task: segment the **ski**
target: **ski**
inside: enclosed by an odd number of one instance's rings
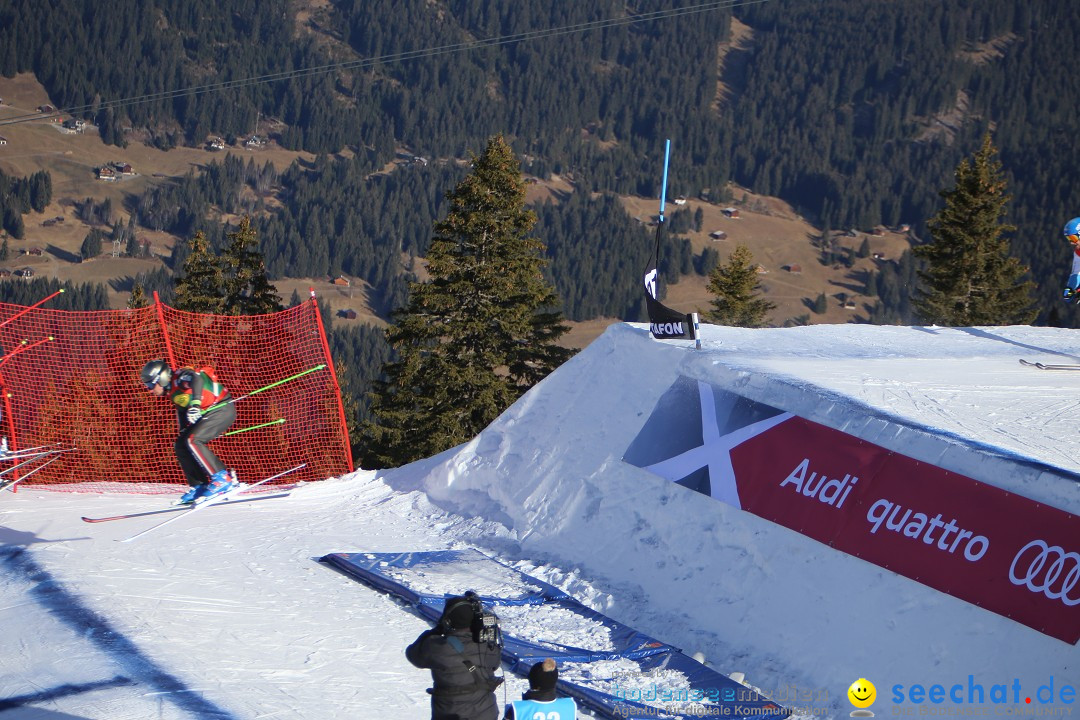
[[[33,455],[44,455],[56,452],[67,452],[74,451],[76,447],[66,448],[57,447],[60,442],[26,448],[22,448],[15,450],[10,448],[7,443],[6,438],[0,438],[0,461],[21,457],[29,457]]]
[[[1023,359],[1020,359],[1020,363],[1025,366],[1032,367],[1043,370],[1065,370],[1080,371],[1080,364],[1046,364],[1039,362],[1034,362]]]
[[[4,479],[0,480],[0,491],[10,488],[12,488],[24,479],[23,477],[18,477],[10,479]],[[12,492],[16,492],[13,489]]]
[[[20,456],[18,457],[0,457],[0,460],[21,460],[18,463],[0,471],[0,477],[8,474],[22,467],[45,457],[53,456],[63,452],[68,452],[68,450],[56,450]]]
[[[81,518],[84,522],[91,523],[96,523],[113,521],[183,511],[192,509],[190,505],[178,505],[160,509],[138,512],[114,516],[102,517],[88,517],[84,516]],[[248,498],[241,498],[224,502],[223,505],[232,505],[267,499],[287,497],[290,493],[286,492],[266,495],[261,495]],[[246,485],[244,489],[248,489]]]
[[[59,458],[54,457],[31,470],[22,476],[14,477],[12,479],[0,480],[0,491],[12,488],[17,484],[30,477]],[[32,458],[12,468],[15,469],[38,458]]]
[[[190,507],[185,512],[177,514],[130,537],[118,540],[120,542],[130,542],[151,532],[165,526],[199,510],[217,505],[240,492],[249,490],[258,486],[299,470],[307,466],[307,462],[269,477],[247,486],[234,488],[226,492],[212,497]]]

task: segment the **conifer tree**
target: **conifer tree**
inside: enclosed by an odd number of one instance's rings
[[[760,327],[765,323],[767,314],[775,308],[774,304],[759,296],[758,292],[760,288],[756,266],[752,261],[751,251],[744,244],[736,246],[725,264],[719,264],[713,268],[709,275],[708,291],[717,297],[711,301],[713,309],[706,314],[706,319],[716,324],[743,327]]]
[[[252,315],[272,313],[282,309],[281,300],[276,290],[267,277],[264,258],[258,247],[256,231],[250,226],[250,218],[245,216],[236,230],[227,234],[230,243],[224,252],[223,261],[225,295],[223,304],[225,313],[232,315]]]
[[[432,455],[472,438],[531,387],[571,355],[569,351],[554,344],[569,329],[563,324],[554,290],[542,274],[544,244],[528,235],[537,218],[524,206],[525,185],[517,159],[502,136],[493,136],[480,157],[473,156],[473,170],[450,194],[447,218],[436,224],[427,258],[430,282],[411,283],[408,304],[394,314],[394,324],[387,329],[387,338],[397,358],[384,366],[385,380],[374,383],[371,420],[363,426],[367,444],[362,462],[375,467],[395,466]]]
[[[340,397],[345,418],[346,430],[352,452],[355,454],[359,446],[362,430],[359,420],[359,404],[354,395],[348,388],[356,385],[355,381],[349,382],[354,371],[335,359],[335,373],[340,383]]]
[[[91,259],[99,255],[102,251],[103,239],[103,233],[96,228],[91,230],[84,239],[80,247],[80,255],[85,260]]]
[[[136,227],[135,214],[129,215],[127,226],[125,231],[128,238],[136,238]],[[144,257],[150,257],[149,247],[149,243],[144,248],[140,246],[139,249],[139,256]]]
[[[137,309],[147,307],[150,303],[143,287],[137,280],[134,284],[126,306],[129,309]]]
[[[220,261],[210,250],[208,241],[203,233],[199,230],[188,243],[188,254],[183,265],[184,274],[175,278],[175,305],[177,309],[198,313],[215,314],[223,314],[224,292],[223,275]]]
[[[28,180],[29,188],[29,203],[31,208],[41,214],[52,199],[52,188],[51,175],[46,171],[39,171],[30,176]]]
[[[923,284],[916,292],[915,306],[923,322],[947,326],[1028,324],[1037,316],[1030,293],[1035,283],[1022,280],[1029,270],[1009,254],[1010,248],[1005,235],[1016,228],[1002,222],[1009,196],[996,149],[988,132],[984,137],[980,149],[969,159],[962,160],[955,170],[955,187],[939,193],[946,204],[927,224],[932,238],[928,244],[914,248],[915,255],[926,261],[926,267],[918,273]]]
[[[125,254],[129,257],[140,257],[142,254],[142,249],[138,241],[137,235],[133,232],[129,233],[124,225],[118,223],[116,228],[120,231],[115,233],[113,237],[120,237],[124,238],[125,246]]]

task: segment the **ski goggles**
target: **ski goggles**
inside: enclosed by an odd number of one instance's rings
[[[1080,240],[1080,235],[1076,234],[1065,234],[1065,238],[1072,244],[1076,245]]]

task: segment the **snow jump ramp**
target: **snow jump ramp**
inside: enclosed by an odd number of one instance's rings
[[[764,330],[704,326],[702,348],[651,339],[645,325],[617,324],[531,391],[470,442],[423,464],[386,474],[389,484],[421,485],[432,500],[458,513],[500,520],[513,543],[501,553],[576,570],[590,579],[608,616],[688,651],[701,650],[722,673],[740,671],[769,697],[795,691],[796,713],[838,716],[852,709],[844,693],[854,680],[866,677],[885,689],[923,682],[1012,682],[1033,689],[1074,666],[1080,629],[1080,570],[1068,564],[1080,549],[1079,446],[1052,415],[1024,424],[1017,420],[1061,401],[1063,383],[1072,383],[1080,401],[1080,372],[1063,377],[1020,365],[1018,356],[1054,361],[1071,351],[1070,332],[1044,328],[941,329],[847,325]],[[1038,433],[1064,429],[1054,453]],[[1055,554],[1064,558],[1051,578]]]

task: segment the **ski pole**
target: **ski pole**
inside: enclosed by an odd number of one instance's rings
[[[326,364],[321,364],[305,371],[275,382],[246,394],[240,397],[231,399],[222,403],[213,405],[204,412],[203,415],[208,414],[218,408],[230,403],[234,403],[264,391],[291,381],[311,373],[325,368]]]
[[[229,436],[269,426],[281,424],[287,421],[284,417],[280,419],[256,425],[241,429],[231,431],[224,434],[224,436]]]

